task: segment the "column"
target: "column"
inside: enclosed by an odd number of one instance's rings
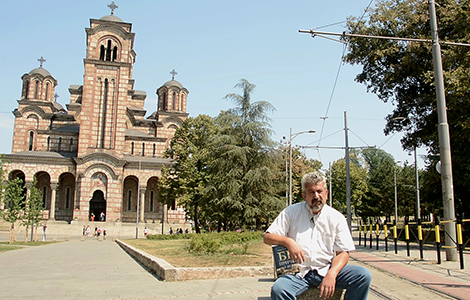
[[[50,184],[51,190],[51,198],[49,216],[49,220],[55,220],[55,213],[56,195],[56,189],[58,188],[58,184],[56,183],[52,183]]]
[[[139,222],[144,222],[144,216],[145,200],[145,196],[146,188],[141,188],[140,191],[140,199],[139,216]]]

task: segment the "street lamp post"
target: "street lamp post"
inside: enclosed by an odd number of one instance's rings
[[[302,134],[307,133],[314,133],[317,131],[313,130],[305,131],[294,133],[292,133],[292,128],[290,128],[289,148],[289,194],[289,200],[288,204],[289,206],[292,205],[292,140],[296,137]]]
[[[402,162],[400,161],[396,161],[394,165],[394,187],[395,205],[395,223],[397,226],[398,222],[398,209],[397,192],[397,186],[396,169],[396,164],[398,164]]]
[[[395,250],[395,254],[397,254],[397,235],[398,215],[398,210],[397,191],[397,187],[396,170],[396,165],[402,161],[397,161],[395,162],[394,163],[394,185],[395,205],[395,218],[393,227],[394,243]]]

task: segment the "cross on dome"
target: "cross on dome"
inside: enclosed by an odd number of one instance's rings
[[[174,80],[175,75],[179,74],[174,70],[176,69],[173,69],[170,73],[172,76],[172,80]]]
[[[111,10],[111,15],[115,14],[114,13],[114,10],[118,8],[118,6],[114,3],[116,2],[112,1],[111,4],[108,5],[108,6]]]
[[[43,67],[43,63],[47,61],[41,56],[41,58],[37,60],[40,62],[40,67],[41,69]]]

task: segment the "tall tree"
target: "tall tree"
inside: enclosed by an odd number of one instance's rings
[[[37,187],[37,179],[35,176],[33,182],[30,184],[25,205],[23,218],[22,219],[22,225],[26,226],[25,233],[25,242],[27,242],[29,227],[35,227],[36,231],[40,222],[43,220],[42,213],[43,208],[42,199],[42,194]],[[36,241],[36,237],[34,237],[34,241]]]
[[[395,161],[393,156],[381,149],[372,148],[362,150],[360,155],[363,157],[367,174],[368,191],[366,192],[361,209],[361,217],[373,217],[384,216],[390,221],[390,216],[394,214],[394,171]]]
[[[320,161],[313,159],[308,159],[305,154],[301,152],[299,148],[293,146],[292,153],[292,188],[293,198],[292,202],[294,203],[303,202],[302,192],[301,181],[303,175],[309,172],[318,171],[321,169],[322,165]]]
[[[15,227],[16,222],[22,219],[22,205],[24,201],[24,192],[23,181],[19,178],[17,178],[8,182],[5,189],[4,196],[6,209],[2,212],[2,216],[4,220],[10,224],[10,235],[9,244],[13,243],[15,239],[14,235]]]
[[[174,136],[170,142],[170,147],[165,153],[166,157],[174,159],[174,164],[170,167],[164,167],[162,170],[162,176],[159,182],[159,200],[170,205],[175,198],[182,207],[183,207],[186,213],[187,217],[193,219],[196,233],[200,233],[200,224],[206,224],[209,217],[207,213],[208,207],[207,189],[212,176],[208,167],[210,163],[214,158],[213,154],[214,150],[212,141],[219,131],[212,118],[206,115],[200,115],[195,118],[189,118],[184,121],[181,127],[177,129]]]
[[[336,160],[332,165],[332,170],[331,174],[332,178],[331,182],[332,188],[333,207],[346,214],[347,210],[346,187],[346,163],[344,159]],[[362,205],[362,200],[368,189],[366,177],[366,171],[359,165],[355,163],[350,163],[350,172],[351,194],[351,201],[352,211],[360,214],[360,209]]]
[[[349,52],[345,57],[346,63],[363,65],[362,72],[356,77],[357,81],[366,85],[368,90],[376,94],[381,101],[394,103],[395,109],[387,117],[386,134],[401,131],[405,132],[402,142],[405,149],[411,150],[416,146],[426,146],[431,154],[438,154],[439,150],[437,130],[438,124],[431,43],[407,42],[361,38],[349,38]],[[468,71],[470,64],[467,47],[453,46],[443,46],[442,50],[444,75],[453,166],[455,201],[458,211],[470,212],[470,206],[464,204],[470,197],[470,154],[467,150],[467,146],[470,141],[470,101],[470,77]],[[349,32],[369,35],[431,39],[431,33],[427,1],[413,0],[378,0],[375,8],[368,10],[368,19],[359,19],[351,18],[347,26]],[[440,41],[469,43],[470,39],[470,32],[467,28],[470,20],[470,0],[441,0],[437,12]],[[395,117],[407,117],[401,122],[394,122]],[[441,191],[439,194],[434,196],[441,198]]]
[[[222,133],[216,138],[215,159],[212,165],[213,175],[213,203],[220,213],[219,226],[231,224],[250,225],[254,219],[258,227],[268,217],[266,213],[273,211],[273,207],[282,207],[284,201],[277,196],[279,186],[277,182],[279,178],[270,151],[273,146],[271,138],[270,120],[266,113],[273,111],[274,107],[268,102],[264,101],[252,102],[251,96],[256,86],[243,78],[235,87],[242,90],[242,95],[233,93],[226,95],[225,99],[230,100],[235,103],[235,107],[219,114],[215,121],[222,127]]]

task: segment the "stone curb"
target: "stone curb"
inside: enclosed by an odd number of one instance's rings
[[[249,267],[227,267],[187,268],[176,268],[164,260],[149,254],[127,244],[120,240],[116,239],[115,242],[124,250],[135,259],[164,281],[178,281],[204,279],[215,279],[228,278],[245,277],[268,276],[273,274],[273,266]]]

